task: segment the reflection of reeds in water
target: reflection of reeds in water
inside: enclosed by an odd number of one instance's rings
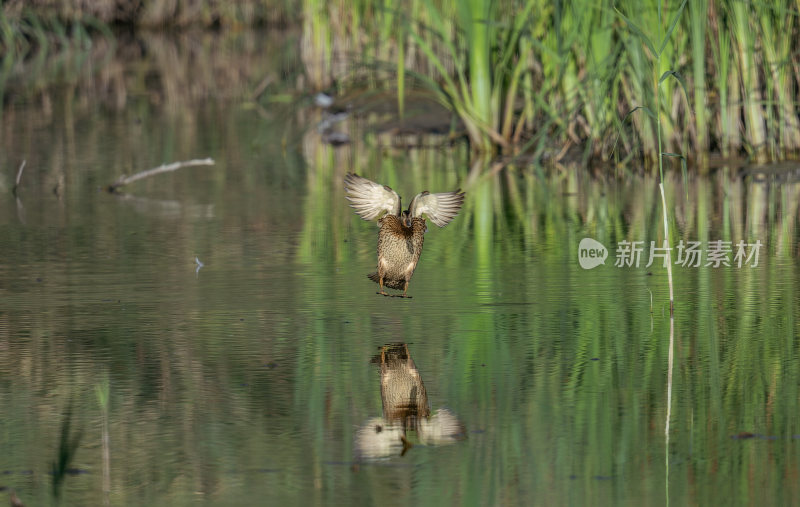
[[[109,421],[110,386],[107,376],[95,385],[95,392],[102,418],[101,443],[102,452],[103,486],[103,491],[104,505],[110,505],[111,481],[110,448]]]
[[[127,266],[88,279],[58,262],[38,263],[45,285],[15,286],[0,320],[0,375],[8,388],[3,414],[25,443],[4,448],[21,467],[42,466],[26,451],[39,448],[36,436],[58,430],[60,407],[50,394],[55,386],[70,385],[90,390],[110,361],[114,391],[126,393],[108,406],[115,494],[152,495],[154,504],[165,495],[212,498],[242,484],[242,476],[230,469],[278,468],[288,478],[307,476],[324,486],[313,491],[318,504],[337,502],[343,489],[359,489],[363,474],[338,473],[326,460],[351,457],[353,429],[381,411],[376,375],[362,362],[389,331],[422,338],[411,349],[431,400],[451,403],[476,434],[469,444],[435,456],[442,464],[412,478],[433,490],[445,481],[462,497],[481,491],[491,498],[524,504],[518,477],[526,490],[540,488],[543,503],[559,505],[564,497],[548,488],[556,473],[593,483],[597,473],[638,473],[642,483],[619,482],[622,494],[640,495],[662,488],[661,461],[640,449],[663,449],[650,438],[662,424],[665,352],[661,311],[665,285],[661,269],[624,270],[607,266],[588,273],[566,267],[575,263],[573,247],[587,234],[611,248],[618,240],[658,239],[660,203],[651,175],[599,180],[584,172],[540,172],[521,167],[474,181],[470,196],[484,192],[492,198],[471,200],[444,243],[431,241],[427,254],[437,286],[450,277],[459,283],[444,310],[423,305],[381,320],[383,300],[363,276],[374,265],[374,230],[363,231],[369,242],[363,253],[352,239],[354,217],[337,185],[350,167],[400,189],[456,187],[468,177],[465,152],[414,150],[401,156],[356,145],[339,150],[309,143],[309,160],[276,188],[296,192],[288,211],[260,208],[305,237],[322,239],[319,249],[294,250],[269,262],[303,276],[278,297],[240,298],[241,285],[219,285],[207,292],[174,292],[188,281],[173,274],[184,271],[194,280],[193,268],[158,260],[144,271],[159,270],[168,283],[127,291],[131,278],[119,276],[136,257],[111,243],[134,245],[115,219],[96,223],[102,234],[82,236],[80,244],[55,238],[66,259],[92,250],[109,252]],[[686,273],[676,282],[682,303],[676,324],[675,391],[684,393],[673,407],[671,453],[708,456],[670,472],[675,489],[695,487],[698,476],[722,492],[733,476],[754,477],[739,484],[742,492],[764,495],[770,503],[786,504],[794,483],[766,491],[758,485],[792,475],[795,461],[791,446],[732,444],[728,435],[745,430],[781,436],[795,434],[800,366],[789,358],[796,356],[797,274],[790,269],[797,254],[797,183],[737,177],[735,171],[721,170],[705,177],[665,173],[667,205],[677,239],[742,238],[749,214],[759,209],[761,241],[787,250],[762,254],[762,268],[750,271],[700,269]],[[263,262],[263,252],[249,258],[244,247],[266,251],[271,237],[236,226],[208,245],[211,258]],[[176,259],[197,234],[181,223],[160,241],[169,259]],[[351,260],[369,267],[355,273],[378,302],[351,297],[359,286],[340,274]],[[99,495],[100,445],[77,456],[94,470]],[[18,264],[31,263],[39,244],[8,251]],[[278,503],[297,491],[271,487],[264,495]],[[479,212],[492,228],[483,238],[472,235]],[[276,291],[256,268],[251,274],[270,294]],[[475,276],[486,282],[486,297],[474,296]],[[535,456],[568,456],[545,468]],[[85,417],[100,421],[101,413],[94,402]],[[647,287],[653,290],[655,306],[651,324]],[[31,204],[32,194],[24,177],[22,198]],[[477,241],[487,257],[477,269]],[[38,306],[34,307],[17,292],[25,289]],[[763,460],[769,467],[749,467],[751,459]],[[392,456],[403,450],[392,438]],[[154,485],[147,493],[138,489],[143,482]]]
[[[382,156],[383,152],[358,143],[338,149],[320,143],[315,135],[306,137],[306,158],[312,161],[308,174],[309,190],[299,258],[308,263],[331,256],[339,262],[363,265],[365,272],[374,266],[372,243],[353,241],[354,231],[341,185],[344,172],[353,170],[398,189],[463,187],[469,193],[458,221],[448,232],[444,245],[432,243],[429,267],[439,265],[446,273],[471,273],[468,283],[477,295],[489,302],[495,297],[499,275],[496,271],[499,252],[524,252],[532,258],[553,251],[572,252],[584,234],[595,238],[610,248],[609,265],[613,265],[615,244],[622,240],[661,244],[664,238],[662,205],[657,179],[647,175],[631,175],[619,180],[596,179],[588,173],[548,171],[537,174],[520,168],[481,177],[468,184],[467,171],[482,174],[484,169],[469,170],[464,152],[460,157],[429,150],[410,150],[406,159]],[[762,256],[768,248],[782,250],[781,255],[794,255],[797,230],[796,195],[799,189],[798,183],[774,184],[722,168],[709,177],[694,176],[685,180],[679,172],[667,171],[664,175],[664,186],[672,190],[665,195],[672,247],[680,241],[762,241]],[[653,293],[656,301],[667,296]]]
[[[80,444],[82,434],[79,430],[76,434],[71,430],[73,405],[71,400],[64,413],[61,426],[57,457],[55,461],[51,463],[52,483],[53,493],[55,497],[59,497],[61,492],[61,487],[66,476],[73,471],[71,466]]]

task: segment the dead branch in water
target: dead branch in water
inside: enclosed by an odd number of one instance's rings
[[[17,176],[16,177],[15,184],[12,190],[12,193],[16,198],[17,194],[17,190],[19,186],[21,180],[22,174],[26,164],[26,160],[23,160],[18,170]]]
[[[205,165],[214,165],[214,160],[210,158],[204,159],[196,159],[187,161],[177,162],[166,164],[128,176],[124,176],[120,178],[106,188],[109,193],[113,193],[119,188],[135,181],[162,173],[174,171],[183,167]]]

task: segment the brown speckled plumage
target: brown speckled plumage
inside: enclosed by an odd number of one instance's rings
[[[413,198],[407,211],[402,211],[400,196],[390,188],[376,183],[352,173],[348,173],[344,180],[347,197],[357,214],[366,220],[372,220],[385,213],[377,222],[380,227],[378,245],[378,262],[377,271],[367,276],[380,285],[380,294],[389,295],[384,291],[384,287],[403,290],[403,297],[407,297],[408,284],[419,260],[427,228],[423,214],[427,216],[436,226],[443,227],[455,217],[463,204],[465,194],[459,190],[451,192],[432,194],[426,190]]]
[[[380,229],[377,249],[378,259],[378,271],[367,276],[378,284],[383,277],[383,285],[392,289],[405,290],[421,255],[426,229],[425,219],[419,218],[412,219],[410,228],[405,226],[400,218],[388,214],[379,221]]]

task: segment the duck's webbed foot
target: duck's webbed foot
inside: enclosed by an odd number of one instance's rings
[[[376,294],[380,294],[388,297],[391,294],[386,293],[384,289],[384,278],[381,274],[379,269],[379,281],[380,291]]]
[[[381,295],[388,297],[393,297],[409,299],[413,297],[406,294],[390,294],[384,291],[380,291],[375,293]]]
[[[397,297],[410,299],[412,296],[407,295],[408,282],[406,281],[404,289],[403,294],[391,294],[386,292],[384,288],[385,286],[383,278],[379,278],[378,282],[380,286],[380,290],[375,293],[388,297]]]

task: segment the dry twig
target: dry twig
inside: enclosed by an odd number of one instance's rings
[[[113,193],[119,188],[135,181],[162,173],[174,171],[183,167],[205,165],[214,165],[214,160],[210,158],[204,159],[196,159],[187,161],[177,162],[166,164],[128,176],[121,177],[107,187],[107,191]]]

